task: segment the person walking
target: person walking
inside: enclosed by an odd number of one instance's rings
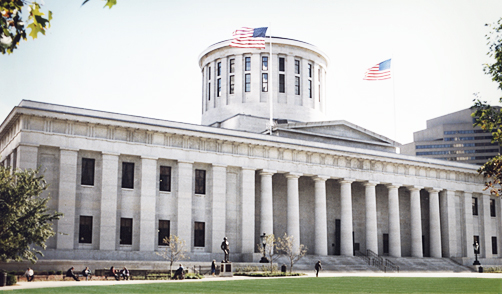
[[[213,277],[215,276],[215,272],[216,268],[215,260],[213,260],[211,264],[211,273]]]
[[[316,277],[318,277],[318,274],[319,272],[322,268],[321,262],[319,259],[318,261],[315,265]]]

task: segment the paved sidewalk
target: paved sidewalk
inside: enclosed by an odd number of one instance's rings
[[[84,280],[79,282],[75,281],[55,281],[19,282],[13,286],[0,287],[0,291],[22,289],[59,287],[78,286],[103,286],[108,285],[131,284],[164,283],[208,282],[214,281],[233,280],[256,279],[267,279],[262,277],[247,277],[243,276],[225,277],[218,277],[206,276],[202,279],[187,279],[182,281],[174,280],[140,280],[118,281],[113,280],[107,281],[86,281]],[[469,278],[493,278],[502,279],[502,273],[462,273],[440,272],[414,272],[392,273],[378,273],[356,272],[351,273],[331,272],[321,271],[318,277],[405,277],[446,277]],[[315,277],[315,273],[311,272],[304,276],[294,277],[287,277],[290,278],[296,278]]]

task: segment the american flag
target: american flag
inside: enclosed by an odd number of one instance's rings
[[[364,76],[363,80],[375,81],[376,80],[383,80],[390,79],[391,77],[391,68],[390,70],[391,63],[391,59],[382,62],[368,69]]]
[[[233,39],[230,45],[231,47],[248,48],[258,48],[265,49],[265,34],[268,28],[268,27],[255,28],[251,28],[243,27],[233,32]]]

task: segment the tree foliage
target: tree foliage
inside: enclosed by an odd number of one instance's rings
[[[27,40],[27,34],[26,30],[30,28],[29,36],[33,39],[37,39],[39,33],[45,34],[46,30],[50,27],[50,22],[52,19],[52,13],[49,9],[46,14],[41,11],[41,5],[38,1],[20,0],[0,0],[0,51],[2,54],[11,53],[17,48],[21,39]],[[106,1],[105,7],[109,7],[110,9],[117,4],[117,0],[103,0]],[[27,16],[23,16],[23,10],[27,12]],[[86,0],[81,4],[83,5],[90,0]]]
[[[300,243],[299,248],[295,248],[294,243],[294,236],[290,236],[285,233],[283,237],[278,239],[276,243],[276,249],[281,252],[281,254],[287,258],[290,262],[290,274],[292,271],[292,269],[295,263],[305,256],[307,252],[307,247]]]
[[[175,235],[171,235],[163,239],[163,243],[167,245],[164,251],[158,252],[154,252],[158,255],[171,262],[170,263],[170,273],[172,277],[172,267],[174,263],[180,260],[187,258],[186,253],[189,251],[186,247],[186,241]]]
[[[48,198],[41,197],[41,193],[46,190],[48,186],[42,175],[40,175],[38,170],[28,170],[11,172],[10,168],[0,167],[0,260],[5,262],[12,260],[16,261],[29,260],[34,263],[38,260],[37,254],[43,256],[42,252],[35,247],[46,249],[45,243],[48,238],[54,236],[55,233],[52,227],[52,222],[60,218],[62,214],[55,212],[49,212],[47,206]]]
[[[478,97],[474,101],[472,116],[476,119],[473,126],[479,126],[483,130],[491,133],[493,137],[492,142],[496,142],[502,146],[502,112],[500,107],[493,107],[485,101],[483,103]],[[502,18],[496,22],[488,25],[492,29],[486,36],[488,43],[489,50],[487,54],[494,59],[493,63],[484,65],[484,72],[492,77],[492,81],[498,83],[498,88],[502,90]],[[499,155],[491,159],[478,169],[478,172],[485,177],[485,190],[489,190],[491,194],[498,196],[501,194],[502,172],[502,157],[499,153]],[[499,99],[502,104],[502,97]]]

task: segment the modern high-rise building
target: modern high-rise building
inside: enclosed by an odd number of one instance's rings
[[[497,142],[492,143],[492,136],[490,132],[483,131],[480,127],[473,127],[475,120],[471,115],[474,111],[469,108],[428,120],[426,129],[414,133],[414,142],[401,146],[401,154],[412,155],[450,161],[454,161],[482,165],[489,159],[500,154],[500,148]]]

